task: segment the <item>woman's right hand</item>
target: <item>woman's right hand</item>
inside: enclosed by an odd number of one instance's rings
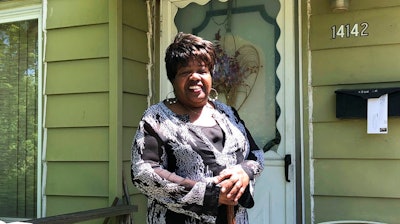
[[[237,165],[223,170],[220,174],[220,175],[216,177],[216,179],[215,183],[220,185],[221,187],[221,193],[228,199],[237,202],[244,192],[249,183],[249,177],[246,172],[245,172],[241,166]]]
[[[233,184],[228,182],[231,180],[227,179],[219,183],[220,187],[221,185],[221,190],[219,196],[219,201],[218,199],[219,204],[230,205],[237,205],[238,203],[238,202],[235,198],[230,195],[229,194],[229,198],[228,195],[233,186]]]

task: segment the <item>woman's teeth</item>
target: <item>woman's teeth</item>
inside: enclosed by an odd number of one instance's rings
[[[194,90],[201,89],[201,87],[197,86],[190,86],[189,89]]]

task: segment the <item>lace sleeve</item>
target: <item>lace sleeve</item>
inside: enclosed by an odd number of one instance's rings
[[[147,123],[141,120],[132,145],[132,167],[131,171],[133,184],[143,193],[147,196],[156,200],[167,208],[175,212],[180,213],[201,219],[208,219],[208,216],[216,216],[218,204],[219,187],[210,182],[198,182],[185,178],[179,176],[174,173],[169,171],[162,165],[165,160],[166,154],[164,148],[164,143],[158,132]]]

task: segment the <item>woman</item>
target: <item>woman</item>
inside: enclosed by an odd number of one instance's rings
[[[148,108],[145,112],[141,120],[132,145],[132,180],[135,186],[143,192],[148,198],[148,224],[187,224],[216,223],[220,224],[231,223],[248,223],[246,208],[252,207],[254,203],[251,193],[255,177],[259,175],[263,168],[263,153],[259,149],[235,109],[217,101],[209,98],[212,91],[212,73],[215,61],[215,52],[211,42],[190,34],[179,33],[172,44],[167,48],[165,60],[168,79],[173,84],[175,98],[165,100]]]

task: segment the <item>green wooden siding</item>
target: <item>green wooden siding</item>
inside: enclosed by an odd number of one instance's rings
[[[142,31],[142,33],[146,34],[148,29],[147,12],[147,7],[144,1],[133,0],[124,0],[122,4],[123,4],[122,13],[123,13],[122,20],[124,25]],[[147,52],[143,55],[147,56]],[[147,41],[146,44],[141,44],[143,45],[147,45]]]
[[[136,223],[144,223],[146,211],[146,200],[133,186],[130,179],[130,149],[133,136],[140,118],[147,106],[147,96],[149,92],[149,84],[147,66],[148,61],[147,20],[146,2],[141,0],[48,0],[47,10],[45,55],[46,69],[45,91],[46,101],[45,107],[46,147],[46,215],[53,215],[108,206],[117,197],[122,197],[123,189],[122,173],[124,175],[133,203],[139,205],[139,214],[135,214],[134,219]],[[98,223],[103,220],[95,220],[88,223]]]
[[[317,150],[313,153],[315,159],[366,159],[395,160],[400,159],[399,145],[398,141],[394,141],[392,136],[400,136],[400,119],[393,119],[390,124],[390,135],[370,135],[366,134],[366,121],[358,119],[353,121],[329,122],[314,123],[314,146]],[[349,128],[350,125],[353,128]]]
[[[82,128],[49,128],[47,135],[47,152],[46,156],[47,160],[55,162],[56,161],[108,161],[108,127],[84,127]]]
[[[123,59],[123,80],[124,78],[123,87],[123,91],[127,93],[143,95],[147,95],[149,91],[148,86],[149,86],[148,81],[148,76],[146,68],[146,64],[132,60],[127,59]]]
[[[47,62],[55,61],[72,60],[109,57],[108,24],[96,24],[94,25],[89,25],[51,30],[48,31],[47,36],[46,56]]]
[[[15,1],[2,1],[1,4],[1,9],[4,10],[9,9],[13,10],[18,7],[23,7],[27,6],[38,5],[42,3],[42,0],[21,0],[17,1],[13,0]]]
[[[47,174],[46,195],[69,196],[98,197],[108,197],[108,162],[60,162],[47,162]]]
[[[385,223],[398,223],[398,214],[396,214],[400,209],[400,204],[397,199],[385,198],[359,197],[331,197],[323,196],[325,197],[315,196],[315,213],[319,214],[319,216],[323,216],[325,220],[337,220],[339,216],[344,220],[353,220],[356,213],[358,217],[361,217],[366,220],[382,220],[382,217],[385,217]]]
[[[124,111],[123,109],[124,117],[124,125],[128,126],[129,127],[136,127],[138,124],[142,116],[144,111],[147,107],[146,97],[145,96],[130,94],[124,94],[123,100],[124,104]],[[136,103],[131,103],[134,102]],[[132,135],[131,138],[133,137]]]
[[[339,48],[334,49],[314,51],[312,54],[313,62],[312,68],[313,72],[313,85],[317,86],[322,85],[368,83],[391,82],[399,81],[398,77],[393,75],[393,71],[400,71],[400,65],[396,56],[400,50],[400,45],[373,45],[375,46],[361,47]]]
[[[358,47],[376,45],[395,44],[399,42],[398,37],[400,34],[400,27],[397,23],[399,7],[382,8],[370,10],[350,11],[339,16],[336,14],[327,14],[313,15],[311,19],[312,24],[310,28],[311,36],[311,49],[313,50],[334,48],[353,47]],[[356,23],[360,24],[363,22],[368,22],[369,26],[366,31],[369,35],[362,37],[342,38],[338,38],[332,41],[331,36],[330,29],[332,25],[344,24],[348,24],[352,25]]]
[[[123,83],[122,86],[123,91],[122,100],[122,124],[123,128],[122,151],[123,168],[126,181],[128,185],[128,190],[131,195],[131,202],[139,206],[138,211],[134,216],[134,223],[146,223],[147,200],[133,185],[131,181],[130,170],[131,147],[132,139],[136,131],[137,126],[142,115],[148,104],[147,99],[149,91],[149,83],[147,65],[149,59],[148,52],[147,32],[148,28],[147,19],[147,7],[145,1],[137,0],[122,0],[122,41],[123,45],[122,54],[123,59],[122,68]]]
[[[108,126],[108,97],[107,93],[88,93],[86,94],[77,94],[55,95],[49,95],[47,100],[46,115],[46,128],[71,127],[100,126]]]
[[[335,95],[334,91],[338,89],[382,88],[400,86],[400,69],[398,59],[400,55],[400,27],[398,23],[398,16],[400,12],[400,2],[391,0],[376,1],[370,0],[350,0],[350,11],[343,13],[331,13],[328,1],[311,0],[310,28],[307,32],[310,41],[308,49],[304,41],[303,46],[309,53],[303,63],[309,63],[310,72],[306,69],[303,72],[304,89],[308,89],[312,95],[312,99],[304,91],[305,136],[310,135],[311,139],[306,143],[305,164],[312,167],[310,174],[313,184],[310,196],[313,202],[312,211],[316,223],[331,220],[371,220],[392,223],[396,223],[400,218],[399,210],[400,198],[400,157],[398,137],[400,133],[400,117],[390,117],[388,122],[389,133],[385,135],[373,135],[367,134],[367,119],[337,119],[335,115],[336,110]],[[331,27],[335,25],[348,24],[352,25],[368,22],[368,36],[332,39]],[[307,220],[312,219],[307,214]]]
[[[315,194],[321,196],[336,196],[359,197],[388,198],[400,198],[400,181],[396,178],[400,170],[400,163],[396,160],[374,159],[318,159],[314,161],[315,175]],[[393,211],[393,215],[399,211]]]
[[[52,206],[47,206],[47,214],[48,216],[66,213],[70,213],[78,211],[83,211],[89,208],[106,207],[109,205],[108,198],[102,197],[85,197],[65,196],[53,196],[46,199],[47,203]],[[103,220],[97,220],[92,223],[103,223]]]
[[[47,16],[48,18],[46,25],[48,29],[54,29],[66,27],[70,27],[105,23],[103,24],[108,24],[108,4],[109,0],[48,0]]]
[[[147,36],[145,32],[129,27],[125,25],[124,27],[123,25],[123,45],[124,43],[123,54],[124,58],[130,59],[136,61],[144,63],[148,61],[147,48]],[[137,44],[138,42],[141,43],[146,43],[146,44]],[[131,41],[134,40],[136,41]]]
[[[48,94],[67,94],[71,93],[94,92],[104,92],[108,91],[109,81],[108,73],[109,69],[108,60],[107,58],[102,58],[98,59],[92,59],[68,61],[62,61],[49,63],[47,67],[46,92]]]

